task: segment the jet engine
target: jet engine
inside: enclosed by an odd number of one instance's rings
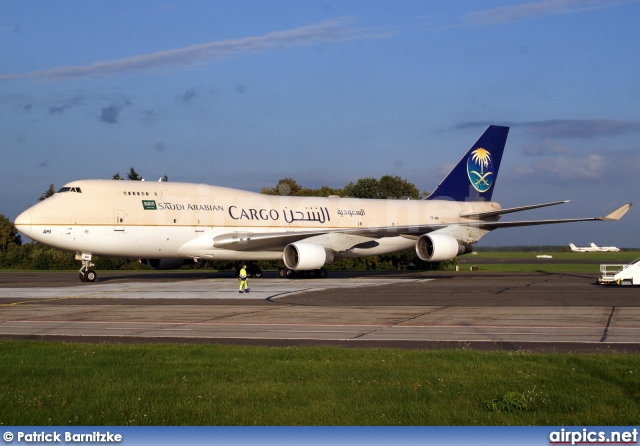
[[[332,251],[317,244],[306,242],[296,242],[286,246],[283,253],[283,259],[287,268],[295,271],[304,270],[313,270],[318,269],[327,263],[331,263],[334,259],[334,255]]]
[[[425,261],[432,262],[446,261],[455,258],[456,256],[468,253],[472,251],[472,245],[468,243],[464,243],[449,235],[443,234],[424,234],[416,241],[416,251],[419,258]]]
[[[162,259],[141,259],[140,262],[147,265],[154,270],[165,270],[178,269],[184,265],[184,259],[166,258]]]

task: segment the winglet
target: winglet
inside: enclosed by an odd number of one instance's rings
[[[632,206],[631,202],[621,206],[615,210],[604,217],[603,216],[602,220],[618,220],[623,217],[630,208]]]

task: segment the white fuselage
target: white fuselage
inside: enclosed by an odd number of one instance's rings
[[[23,212],[15,221],[15,225],[23,234],[36,241],[65,250],[102,256],[130,258],[165,258],[239,260],[265,260],[282,258],[282,249],[246,250],[237,245],[232,249],[222,243],[216,246],[216,238],[242,237],[247,234],[274,233],[288,234],[298,231],[317,231],[364,230],[385,227],[393,228],[415,225],[450,225],[446,230],[460,240],[473,244],[487,232],[468,226],[459,227],[456,223],[469,222],[469,218],[461,218],[459,214],[501,209],[495,202],[477,202],[467,203],[439,200],[375,200],[340,198],[273,196],[203,184],[99,180],[80,180],[65,185],[66,192],[58,193]],[[383,254],[413,247],[417,236],[391,232],[376,239],[375,243],[352,247],[340,253],[341,258]]]

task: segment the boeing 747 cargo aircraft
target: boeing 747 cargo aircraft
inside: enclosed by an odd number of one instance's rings
[[[324,266],[340,258],[379,255],[415,247],[418,256],[425,261],[440,262],[471,252],[473,244],[490,231],[500,228],[593,220],[619,220],[632,205],[625,204],[604,217],[500,222],[501,215],[567,202],[563,201],[504,209],[491,200],[509,128],[500,126],[489,126],[432,194],[425,200],[375,200],[354,198],[274,196],[204,184],[100,180],[81,180],[68,183],[51,197],[26,210],[16,218],[15,225],[27,237],[47,245],[74,252],[81,262],[80,280],[92,282],[96,280],[92,256],[139,258],[155,269],[172,269],[181,266],[185,260],[283,260],[286,267],[282,274],[305,271],[314,276],[326,277]]]

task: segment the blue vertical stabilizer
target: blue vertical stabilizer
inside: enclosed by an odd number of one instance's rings
[[[508,133],[509,127],[490,125],[472,146],[453,169],[438,186],[431,195],[426,198],[427,200],[438,199],[445,199],[457,201],[490,201],[495,184]]]

